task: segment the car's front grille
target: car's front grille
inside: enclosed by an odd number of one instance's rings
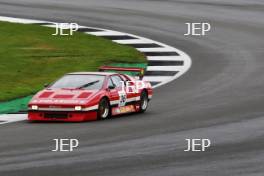
[[[44,118],[54,118],[63,119],[68,118],[68,114],[66,113],[44,113]]]

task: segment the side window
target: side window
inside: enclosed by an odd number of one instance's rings
[[[111,76],[111,78],[113,82],[113,84],[117,87],[121,87],[122,85],[122,81],[123,81],[119,76],[115,75],[116,76]]]
[[[130,81],[128,78],[123,75],[120,75],[123,80],[126,81]]]
[[[112,81],[110,77],[108,80],[107,87],[111,86],[115,86],[114,85]]]

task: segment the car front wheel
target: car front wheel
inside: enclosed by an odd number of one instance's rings
[[[109,101],[105,98],[104,98],[100,100],[98,109],[97,116],[98,120],[105,119],[109,117],[110,115],[110,110],[111,112],[110,105]]]

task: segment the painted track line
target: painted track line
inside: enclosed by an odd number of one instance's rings
[[[182,66],[148,66],[147,69],[147,71],[180,71],[182,68]]]
[[[142,79],[145,81],[154,82],[158,82],[158,83],[169,80],[170,79],[172,78],[169,76],[146,76]]]
[[[145,76],[144,76],[143,80],[148,81],[152,84],[153,88],[159,87],[172,81],[176,79],[181,76],[189,70],[191,66],[191,58],[184,52],[178,49],[160,42],[139,36],[127,33],[105,29],[92,27],[83,26],[79,26],[78,32],[83,32],[83,33],[105,38],[111,40],[116,43],[128,45],[136,49],[144,54],[149,63],[147,67]],[[0,21],[5,21],[14,23],[33,24],[42,26],[47,27],[56,28],[56,22],[37,20],[26,19],[9,17],[0,16]],[[7,115],[0,115],[0,124],[9,123],[23,120],[27,119],[25,114],[9,114]],[[71,26],[65,25],[64,27],[70,29]]]
[[[153,48],[136,48],[138,51],[143,52],[174,52],[174,50],[170,48],[160,47],[157,47]]]
[[[150,43],[153,41],[149,40],[144,39],[146,40],[136,39],[133,39],[129,40],[114,40],[112,41],[120,44],[145,44]]]
[[[0,125],[3,124],[15,122],[20,121],[26,120],[27,118],[27,114],[3,114],[5,115],[0,115]]]

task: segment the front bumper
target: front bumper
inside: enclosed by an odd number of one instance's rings
[[[28,113],[28,120],[33,121],[63,121],[74,122],[89,121],[96,120],[97,118],[97,111],[82,111],[78,112],[74,111],[36,111],[30,110]]]

